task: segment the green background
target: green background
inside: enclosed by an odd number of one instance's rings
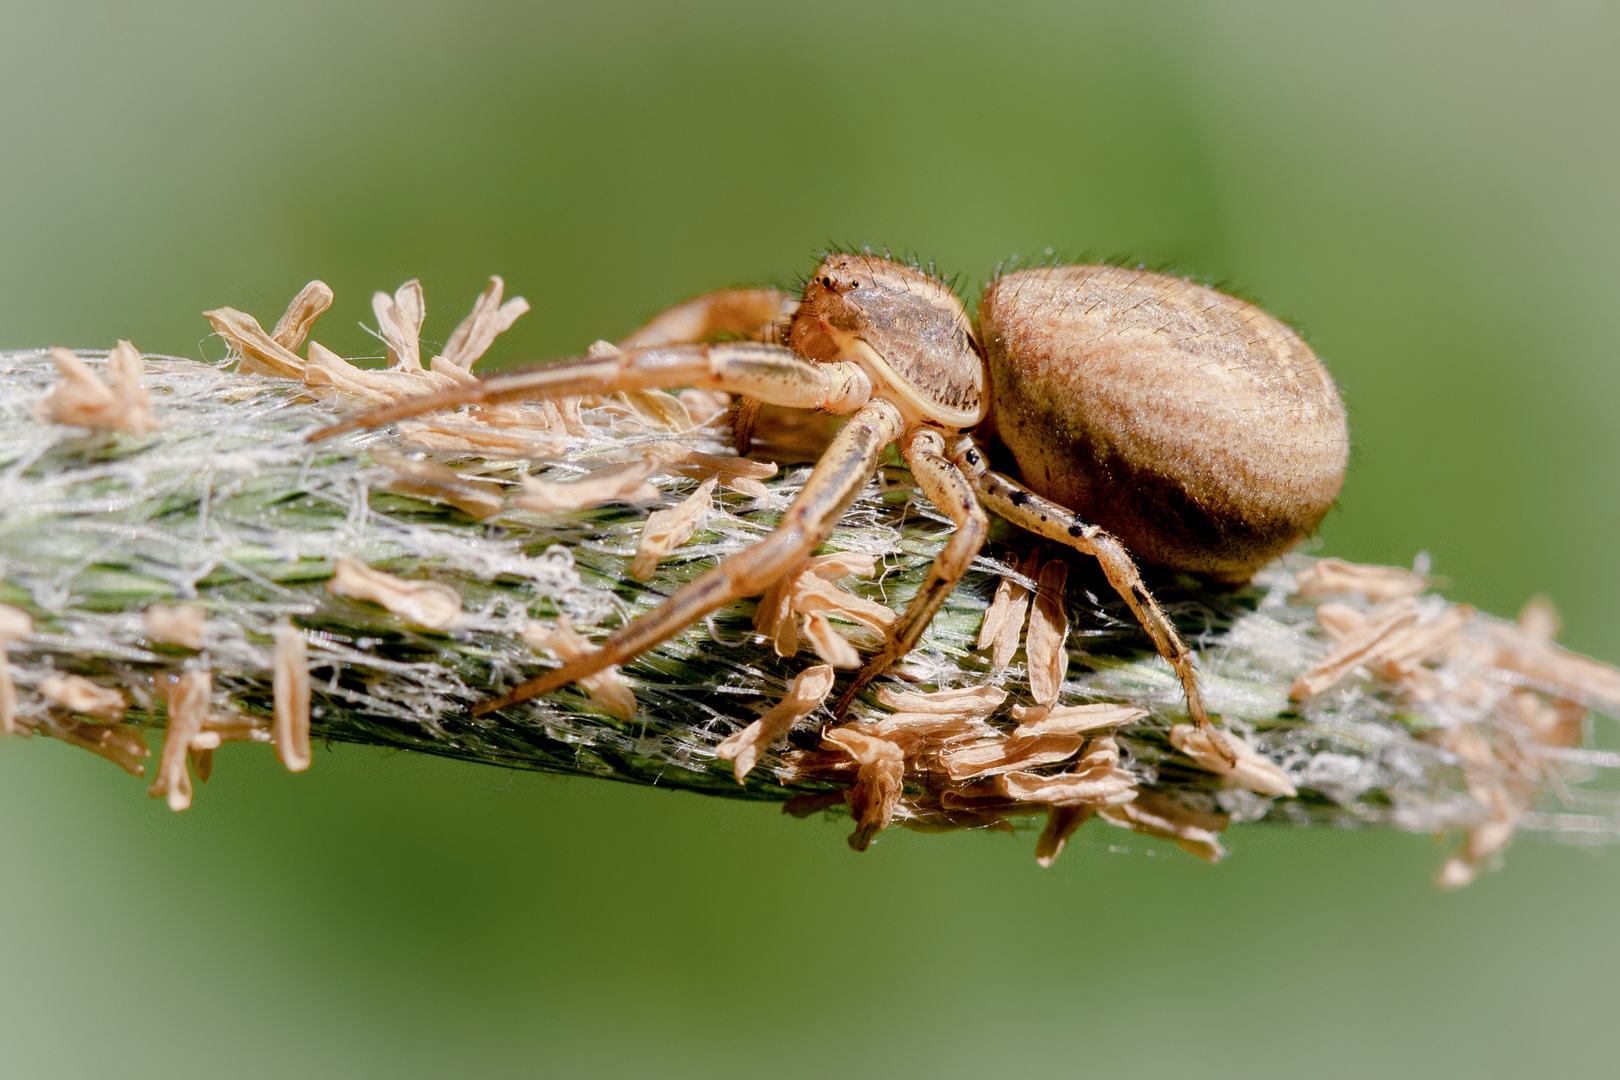
[[[1236,286],[1305,329],[1344,387],[1355,438],[1351,474],[1322,550],[1398,564],[1427,549],[1455,597],[1507,615],[1538,591],[1556,598],[1573,648],[1620,661],[1620,575],[1614,561],[1620,208],[1620,19],[1614,7],[1411,4],[722,4],[263,3],[17,4],[0,5],[0,346],[107,346],[123,335],[147,350],[220,356],[198,311],[231,303],[271,321],[300,284],[320,275],[339,295],[315,336],[342,353],[371,354],[369,294],[421,275],[430,305],[426,337],[443,340],[492,271],[534,304],[496,356],[549,358],[622,333],[665,304],[722,284],[794,280],[828,239],[913,248],[976,284],[1012,253],[1130,253]],[[863,857],[845,849],[841,824],[791,821],[766,808],[337,747],[296,778],[250,747],[226,752],[192,812],[173,816],[108,764],[58,743],[0,743],[0,1073],[17,1076],[866,1075],[1515,1076],[1608,1070],[1620,953],[1620,856],[1519,842],[1504,870],[1455,895],[1429,885],[1444,850],[1423,836],[1235,829],[1220,867],[1093,825],[1050,872],[1035,867],[1031,837],[888,835]]]

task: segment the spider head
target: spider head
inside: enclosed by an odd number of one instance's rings
[[[918,401],[922,412],[939,422],[966,427],[982,416],[983,363],[971,323],[960,300],[948,286],[921,269],[868,253],[836,253],[824,259],[807,283],[804,296],[789,329],[786,344],[810,360],[865,359],[872,372],[906,398]]]

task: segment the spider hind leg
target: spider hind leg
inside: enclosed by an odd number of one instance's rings
[[[1096,558],[1108,582],[1123,599],[1154,644],[1156,651],[1168,662],[1179,680],[1186,700],[1189,716],[1202,730],[1215,731],[1199,687],[1190,649],[1143,581],[1131,555],[1117,539],[1096,525],[1088,524],[1067,508],[1040,496],[1009,477],[989,470],[983,449],[965,439],[958,445],[955,460],[965,470],[984,505],[992,512],[1030,532]],[[1235,754],[1222,738],[1216,739],[1223,752],[1235,760]]]

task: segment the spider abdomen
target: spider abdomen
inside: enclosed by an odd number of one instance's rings
[[[1170,275],[1110,266],[1067,266],[1020,271],[995,280],[981,298],[979,320],[991,378],[992,423],[1029,487],[1117,535],[1140,560],[1239,582],[1314,531],[1338,495],[1348,455],[1347,419],[1334,382],[1298,333],[1250,303]]]

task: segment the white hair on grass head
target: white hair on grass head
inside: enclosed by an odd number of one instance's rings
[[[96,354],[0,353],[0,497],[12,509],[0,534],[0,731],[53,736],[144,774],[149,730],[165,728],[151,789],[180,809],[226,741],[265,742],[292,771],[309,767],[311,738],[411,749],[497,765],[595,776],[782,803],[795,814],[842,807],[856,820],[855,846],[880,840],[885,827],[1041,829],[1036,856],[1047,864],[1089,819],[1159,837],[1213,860],[1232,821],[1462,832],[1464,841],[1440,872],[1446,886],[1468,882],[1520,831],[1585,842],[1620,836],[1620,814],[1588,781],[1620,761],[1587,747],[1589,712],[1620,712],[1620,672],[1556,647],[1551,609],[1534,603],[1515,624],[1445,602],[1419,572],[1289,555],[1239,589],[1202,587],[1165,574],[1152,587],[1194,653],[1200,686],[1224,733],[1190,725],[1180,682],[1094,566],[1027,538],[991,538],[909,656],[836,722],[826,707],[839,667],[858,662],[920,586],[952,523],[918,499],[906,469],[885,464],[840,518],[825,545],[758,598],[730,605],[600,678],[473,720],[470,706],[572,656],[773,528],[809,471],[738,458],[730,448],[729,403],[709,391],[629,393],[483,408],[310,445],[303,438],[340,414],[458,382],[517,313],[494,282],[440,356],[421,358],[421,290],[381,294],[392,368],[364,371],[307,339],[331,292],[312,283],[268,334],[244,312],[209,313],[234,355],[218,364],[118,352],[116,372]],[[103,409],[44,406],[88,375],[122,405]]]

